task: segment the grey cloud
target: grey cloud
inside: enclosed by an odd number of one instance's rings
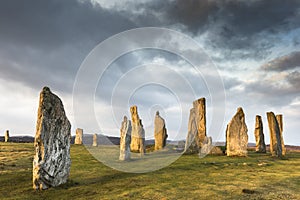
[[[283,71],[293,69],[297,67],[300,67],[300,51],[296,51],[284,56],[276,58],[277,59],[272,60],[265,64],[261,66],[262,69],[268,71]]]
[[[77,71],[82,61],[95,45],[113,34],[135,27],[134,23],[117,12],[105,10],[98,6],[92,5],[89,1],[81,2],[74,0],[67,0],[61,1],[57,0],[45,1],[32,0],[26,1],[7,0],[0,3],[0,43],[1,71],[0,78],[9,79],[23,83],[31,87],[39,89],[44,85],[48,85],[56,90],[63,91],[72,92],[73,82]]]
[[[242,92],[243,96],[247,97],[247,101],[250,101],[256,104],[257,104],[258,101],[261,105],[268,105],[269,107],[273,107],[289,105],[298,95],[300,92],[299,82],[300,78],[299,73],[293,73],[288,76],[287,76],[285,80],[289,82],[291,84],[286,85],[281,82],[275,81],[271,81],[266,79],[262,79],[262,80],[250,83],[245,83],[243,84],[245,89]]]
[[[299,92],[300,94],[300,72],[298,71],[294,71],[290,73],[289,74],[286,79],[292,86],[296,91],[297,92]]]

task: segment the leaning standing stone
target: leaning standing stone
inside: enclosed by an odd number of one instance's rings
[[[226,144],[227,156],[247,156],[248,135],[247,133],[248,131],[245,121],[245,116],[242,108],[237,108],[237,112],[229,123],[227,127],[226,134]]]
[[[4,136],[5,142],[7,142],[9,141],[9,130],[6,130],[5,133],[5,138]]]
[[[131,121],[126,118],[128,117],[124,116],[124,119],[121,126],[120,133],[120,153],[119,160],[125,161],[126,160],[130,160],[130,151],[131,133],[132,129],[131,125]]]
[[[274,156],[282,157],[282,150],[281,141],[280,132],[280,128],[278,124],[277,120],[273,112],[267,112],[267,117],[269,126],[270,136],[270,151],[273,157]]]
[[[75,144],[82,144],[83,136],[83,129],[79,128],[76,129]]]
[[[168,137],[164,119],[159,115],[159,111],[157,111],[156,114],[154,122],[154,128],[155,146],[155,150],[163,149],[166,145],[166,143],[167,137]]]
[[[276,115],[276,118],[279,126],[280,134],[281,143],[282,151],[282,155],[285,156],[286,152],[286,150],[283,137],[283,115],[279,114],[281,115]]]
[[[257,115],[256,116],[255,131],[254,131],[256,142],[256,152],[262,153],[266,153],[266,147],[264,139],[263,129],[263,125],[261,116]]]
[[[97,134],[94,134],[93,137],[93,142],[92,146],[97,147],[98,146],[97,141]]]
[[[145,132],[142,124],[142,120],[139,117],[137,109],[137,106],[132,106],[130,109],[132,121],[132,125],[131,140],[131,146],[130,144],[131,151],[139,152],[142,156],[145,152]]]
[[[50,187],[54,187],[67,182],[69,175],[71,163],[70,154],[70,149],[71,133],[70,135],[71,125],[66,116],[62,102],[59,97],[52,93],[48,87],[44,87],[40,94],[35,140],[34,139],[35,154],[33,162],[33,189],[46,189]]]

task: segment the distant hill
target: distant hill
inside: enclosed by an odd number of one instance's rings
[[[100,134],[96,135],[98,136],[97,141],[99,145],[112,145],[110,144],[119,145],[120,143],[120,139],[119,137],[107,136]],[[33,143],[34,141],[34,137],[30,136],[14,136],[10,137],[9,142],[20,143]],[[83,139],[83,143],[89,145],[91,145],[93,140],[93,134],[84,134]],[[285,145],[287,150],[291,150],[300,151],[300,146],[289,145]],[[155,141],[152,139],[150,140],[146,140],[146,145],[154,145]],[[217,146],[225,146],[225,142],[215,142],[214,145]],[[168,140],[167,143],[175,145],[177,145],[179,141],[174,141]],[[251,149],[255,148],[255,143],[248,143],[248,147]],[[75,136],[71,136],[71,144],[74,144],[75,138]],[[4,142],[4,136],[0,136],[0,142]],[[266,145],[266,146],[269,151],[269,145]],[[181,142],[185,142],[184,140],[180,140]]]
[[[9,137],[9,142],[22,143],[33,143],[34,141],[34,137],[30,136],[11,136],[13,137]],[[0,142],[4,142],[4,137],[2,136],[0,136]]]

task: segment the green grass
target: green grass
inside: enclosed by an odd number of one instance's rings
[[[92,156],[84,146],[72,145],[71,150],[72,165],[70,176],[68,183],[56,188],[51,188],[44,191],[34,191],[32,188],[32,158],[34,153],[33,144],[4,143],[0,143],[0,199],[112,199],[300,199],[300,153],[294,152],[288,152],[286,158],[282,160],[270,157],[270,154],[257,154],[253,152],[249,152],[249,156],[245,158],[218,156],[208,156],[199,160],[198,155],[183,155],[174,163],[162,169],[148,173],[138,174],[121,172],[110,168],[101,163]],[[134,161],[123,164],[134,165]],[[117,163],[116,157],[110,158]],[[147,156],[141,159],[147,159]]]

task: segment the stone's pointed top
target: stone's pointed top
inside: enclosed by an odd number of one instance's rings
[[[196,107],[196,105],[203,104],[205,104],[205,98],[203,97],[204,98],[200,98],[194,101],[193,102],[193,106]]]
[[[237,112],[243,112],[243,111],[242,107],[238,107],[237,110]]]
[[[44,87],[43,87],[42,91],[45,92],[51,92],[50,88],[46,86]]]
[[[130,112],[133,113],[137,113],[137,107],[138,106],[134,105],[130,107]]]
[[[156,115],[160,116],[159,115],[159,111],[156,111]]]
[[[261,118],[261,116],[260,115],[256,115],[256,118]]]
[[[124,121],[127,121],[128,120],[126,114],[123,118]]]

